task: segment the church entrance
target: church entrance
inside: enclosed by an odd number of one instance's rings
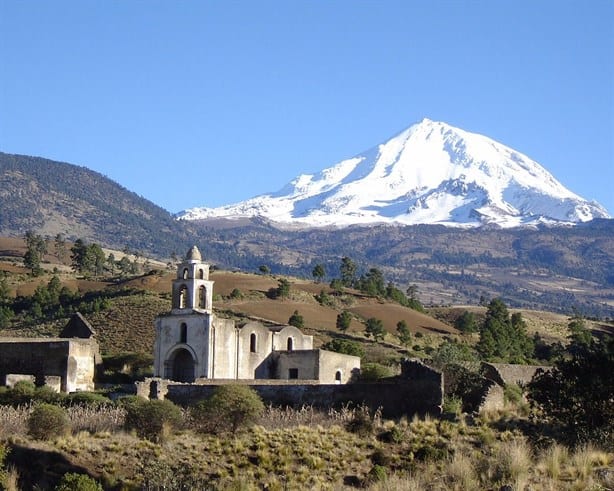
[[[172,363],[172,370],[171,379],[180,382],[194,382],[195,378],[195,366],[191,353],[185,349],[178,349],[175,353]]]

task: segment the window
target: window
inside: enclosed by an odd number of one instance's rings
[[[287,351],[293,351],[293,339],[292,337],[288,337],[287,340]]]
[[[180,326],[180,342],[183,343],[187,343],[187,327],[186,323],[182,323]]]
[[[188,307],[188,291],[187,287],[184,285],[180,288],[179,297],[179,308],[183,309],[184,308]]]
[[[204,309],[207,307],[206,303],[207,298],[206,289],[204,286],[200,286],[199,289],[199,306]]]
[[[342,374],[340,370],[337,370],[335,374],[335,382],[336,384],[340,384],[342,379]]]
[[[204,273],[203,269],[199,269],[198,278],[200,279],[204,279]]]
[[[183,279],[188,279],[188,269],[186,268],[184,268],[182,276]]]
[[[288,378],[291,379],[298,379],[298,368],[289,368],[288,374]]]
[[[251,333],[250,338],[250,352],[255,353],[257,350],[257,338],[255,333]]]

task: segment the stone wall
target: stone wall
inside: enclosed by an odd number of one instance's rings
[[[86,391],[94,389],[94,379],[97,368],[100,363],[100,356],[97,342],[93,339],[87,339],[73,338],[69,339],[51,338],[0,338],[0,383],[7,384],[7,376],[16,374],[32,376],[37,385],[43,385],[48,381],[53,380],[52,385],[57,388],[58,379],[48,377],[59,377],[60,381],[59,386],[61,391],[70,392],[81,390]]]
[[[165,398],[184,405],[209,397],[217,385],[237,383],[249,385],[268,403],[298,407],[306,405],[323,408],[338,407],[346,404],[365,405],[374,410],[381,408],[384,416],[391,417],[419,414],[441,415],[443,400],[443,374],[418,362],[405,362],[402,375],[373,383],[329,384],[321,384],[316,380],[241,380],[204,380],[199,383],[183,384],[161,379],[149,379],[136,385],[138,395],[149,398]]]
[[[523,386],[529,383],[538,369],[542,369],[546,371],[552,368],[547,366],[512,364],[489,363],[484,362],[481,366],[481,372],[483,376],[498,383],[503,386],[507,384],[514,384]]]

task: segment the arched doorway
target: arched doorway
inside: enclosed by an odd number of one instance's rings
[[[180,349],[176,351],[172,361],[172,373],[170,378],[175,381],[182,382],[194,382],[195,378],[195,365],[194,360],[190,352],[185,349]]]

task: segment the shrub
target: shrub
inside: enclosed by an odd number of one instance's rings
[[[612,435],[614,435],[614,406],[611,401],[614,390],[614,337],[606,336],[602,342],[594,342],[589,346],[576,344],[572,346],[576,353],[572,359],[561,359],[550,372],[538,371],[529,385],[528,396],[535,408],[541,410],[545,418],[563,429],[567,439],[574,444],[590,440],[602,444],[609,449],[614,447]]]
[[[356,410],[352,419],[347,422],[345,426],[347,431],[363,436],[367,436],[373,433],[375,425],[368,408],[363,406]]]
[[[523,402],[523,397],[522,388],[515,384],[506,384],[504,387],[504,395],[505,401],[511,403],[515,404],[519,404]]]
[[[68,473],[63,476],[61,481],[55,489],[55,491],[103,491],[103,487],[99,483],[89,476],[85,474]]]
[[[67,396],[67,402],[71,404],[77,405],[98,406],[112,402],[107,397],[101,394],[92,392],[77,392],[71,394]]]
[[[64,408],[59,406],[45,403],[41,403],[35,407],[28,418],[27,424],[28,426],[28,432],[34,439],[45,440],[50,439],[67,433],[69,429],[69,419]]]
[[[361,367],[360,378],[363,381],[373,381],[392,376],[393,375],[392,370],[388,367],[384,365],[377,363],[366,363]]]
[[[135,430],[138,436],[156,442],[160,441],[164,436],[166,431],[179,426],[182,421],[182,413],[179,407],[167,400],[154,400],[148,401],[144,399],[136,397],[126,398],[120,402],[126,408],[125,428],[129,430]]]
[[[264,405],[258,394],[248,386],[240,385],[223,385],[216,388],[211,397],[197,403],[192,409],[191,414],[197,430],[203,432],[211,432],[216,433],[229,431],[234,435],[239,428],[253,424],[262,414],[264,410]]]
[[[387,475],[386,467],[378,464],[375,464],[370,470],[367,477],[367,482],[372,483],[386,481]]]
[[[357,342],[349,340],[337,338],[335,338],[330,341],[322,346],[322,349],[328,350],[339,353],[357,356],[362,358],[365,354],[364,348]]]

